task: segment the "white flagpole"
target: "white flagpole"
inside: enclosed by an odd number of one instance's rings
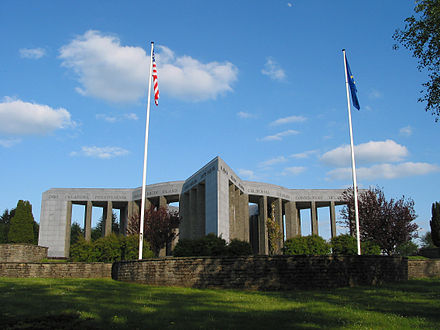
[[[350,101],[349,86],[347,68],[345,49],[343,49],[344,63],[345,72],[346,88],[347,99],[348,107],[349,129],[350,133],[351,157],[352,169],[353,187],[354,197],[355,219],[356,227],[357,249],[358,255],[361,255],[360,236],[359,225],[358,202],[357,182],[356,177],[356,172],[354,151],[353,134],[352,130],[351,107]]]
[[[138,259],[140,260],[142,259],[143,243],[143,237],[145,210],[146,186],[146,176],[147,164],[148,146],[149,124],[150,111],[151,91],[152,71],[154,42],[151,42],[150,65],[150,67],[148,79],[149,83],[148,88],[148,95],[147,108],[146,123],[145,140],[144,151],[143,174],[142,188],[141,207],[140,213],[141,213],[140,219],[139,246],[139,255]]]

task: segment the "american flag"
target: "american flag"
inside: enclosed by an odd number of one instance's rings
[[[154,51],[153,49],[153,55],[152,59],[153,67],[152,75],[153,81],[154,94],[154,98],[156,106],[158,105],[159,94],[158,83],[157,69],[155,60]]]

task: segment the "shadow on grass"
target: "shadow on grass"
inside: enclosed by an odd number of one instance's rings
[[[76,322],[76,329],[115,328],[146,329],[183,328],[231,329],[264,328],[336,328],[358,326],[391,328],[414,327],[432,328],[440,322],[438,311],[440,307],[440,280],[416,280],[379,287],[366,287],[348,288],[320,291],[260,292],[226,290],[205,290],[165,287],[156,287],[118,282],[110,280],[52,279],[0,279],[0,302],[2,306],[0,313],[0,328],[14,327],[21,320],[22,324],[41,325],[40,329],[59,328],[71,329]]]

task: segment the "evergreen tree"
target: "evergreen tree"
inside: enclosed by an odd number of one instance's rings
[[[15,214],[15,209],[11,209],[10,212],[7,208],[0,217],[0,244],[8,243],[8,234],[11,220]]]
[[[435,246],[440,247],[440,202],[437,202],[432,204],[432,218],[430,222],[431,231],[431,235],[432,241]]]
[[[11,243],[34,243],[34,219],[32,213],[32,207],[29,201],[18,201],[14,216],[11,220],[8,236],[8,241]]]

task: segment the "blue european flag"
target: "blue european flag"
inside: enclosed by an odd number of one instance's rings
[[[347,79],[348,81],[351,93],[352,102],[353,106],[359,110],[360,110],[360,105],[357,96],[357,90],[354,78],[352,73],[351,72],[347,59],[348,58],[345,58],[346,62],[347,75],[348,75]]]

